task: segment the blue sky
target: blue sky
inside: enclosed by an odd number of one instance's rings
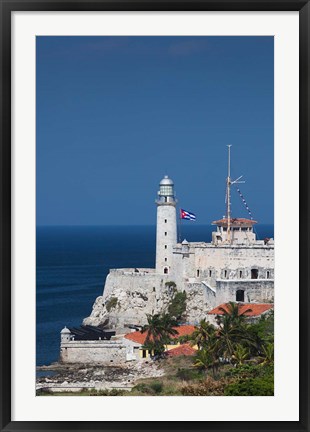
[[[225,214],[225,181],[227,174],[227,145],[232,144],[232,178],[242,175],[247,182],[239,187],[255,219],[261,223],[273,223],[274,177],[274,151],[273,146],[274,126],[273,37],[37,37],[37,61],[36,68],[37,90],[37,225],[128,225],[155,224],[156,218],[155,200],[160,179],[167,173],[174,181],[180,207],[196,213],[198,224],[207,224]],[[246,217],[247,213],[237,192],[232,190],[232,216]]]

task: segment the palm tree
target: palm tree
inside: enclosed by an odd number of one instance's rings
[[[161,318],[160,314],[156,314],[152,315],[147,313],[147,324],[142,327],[141,333],[147,332],[146,338],[144,343],[144,347],[150,351],[154,351],[154,354],[158,354],[162,351],[160,342],[162,337],[162,327]]]
[[[223,307],[218,308],[223,314],[223,316],[217,316],[217,319],[219,322],[224,319],[228,320],[233,325],[240,325],[244,323],[246,317],[246,313],[250,312],[251,308],[246,309],[246,310],[241,313],[239,304],[234,302],[230,302],[226,305],[227,309]]]
[[[209,347],[205,348],[200,349],[202,350],[197,351],[197,353],[194,360],[194,366],[206,370],[212,368],[213,379],[214,378],[216,378],[216,374],[220,365],[219,357],[218,357],[215,344],[211,342],[211,338],[208,342]]]
[[[149,341],[158,339],[161,335],[161,319],[160,314],[156,314],[152,315],[151,314],[147,314],[147,324],[142,327],[141,333],[147,332],[146,338],[146,342],[150,342]]]
[[[141,333],[147,332],[146,338],[144,343],[144,347],[149,350],[154,352],[154,354],[162,354],[165,350],[165,344],[166,348],[172,337],[178,335],[178,331],[173,327],[177,325],[175,319],[171,318],[170,315],[166,313],[162,315],[158,314],[151,315],[147,313],[147,324],[142,327]]]
[[[238,366],[242,365],[249,356],[250,354],[250,352],[248,348],[241,345],[242,344],[238,344],[235,346],[235,350],[232,357]]]
[[[227,309],[220,308],[224,315],[217,317],[217,322],[219,326],[218,333],[218,350],[221,356],[231,362],[235,351],[238,344],[242,346],[250,347],[254,347],[256,341],[253,340],[252,335],[248,332],[248,327],[245,322],[246,313],[252,310],[249,308],[240,313],[240,309],[238,304],[230,301],[227,305]]]
[[[232,325],[231,321],[225,317],[220,324],[217,334],[218,337],[217,342],[217,349],[219,356],[226,360],[231,361],[232,356],[235,350],[236,343],[240,343],[242,338],[242,334],[241,330],[238,326]]]
[[[262,347],[264,343],[264,340],[260,335],[258,331],[257,326],[256,324],[248,325],[245,328],[245,332],[247,336],[248,343],[247,344],[250,349],[251,354],[255,356],[260,355],[262,351]]]
[[[266,365],[273,364],[274,360],[274,344],[272,343],[267,343],[267,344],[262,346],[262,353],[261,357],[263,361],[262,360],[261,365]]]
[[[161,338],[162,342],[166,345],[166,350],[168,344],[174,336],[178,335],[178,331],[175,327],[177,326],[177,322],[175,318],[171,317],[168,313],[164,313],[161,317]]]
[[[212,366],[213,366],[214,360],[214,359],[211,353],[205,349],[202,349],[198,351],[195,357],[194,364],[194,366],[205,370],[205,371]]]
[[[193,345],[197,345],[199,349],[200,349],[207,346],[207,341],[215,335],[215,327],[208,321],[205,320],[207,319],[202,319],[199,324],[199,326],[195,327],[195,331],[190,336],[191,344]]]

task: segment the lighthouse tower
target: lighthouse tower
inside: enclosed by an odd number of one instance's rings
[[[161,181],[159,185],[158,197],[156,201],[157,207],[157,222],[156,245],[156,272],[159,274],[170,274],[173,260],[173,248],[177,243],[176,209],[176,205],[177,201],[174,192],[174,182],[166,175]]]

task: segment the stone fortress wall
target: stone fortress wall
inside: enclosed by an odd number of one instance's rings
[[[195,243],[189,245],[189,252],[184,254],[178,253],[174,254],[173,271],[169,274],[157,274],[154,269],[125,269],[111,270],[107,278],[103,295],[96,299],[91,315],[84,320],[83,324],[100,325],[109,317],[109,324],[115,328],[122,328],[129,324],[142,325],[146,323],[146,314],[153,314],[165,310],[169,302],[169,295],[167,291],[166,282],[171,281],[175,282],[179,291],[187,291],[187,321],[196,324],[207,312],[221,303],[229,301],[236,301],[237,290],[244,291],[244,301],[251,302],[274,302],[274,246],[245,247],[239,246],[230,247],[201,244],[197,247]],[[117,306],[108,312],[106,305],[112,297],[117,298]],[[181,250],[181,246],[176,246],[175,251]],[[252,270],[256,272],[253,279]]]
[[[83,363],[88,364],[99,363],[111,366],[114,364],[116,365],[120,365],[126,361],[126,345],[120,342],[111,340],[105,341],[101,340],[89,341],[86,340],[82,341],[76,341],[73,340],[65,342],[61,342],[60,355],[60,361],[66,363]]]
[[[274,246],[257,245],[247,246],[242,245],[218,246],[208,243],[190,243],[188,253],[182,253],[182,249],[181,245],[177,245],[174,249],[175,253],[174,264],[174,275],[180,279],[185,277],[189,279],[194,278],[200,280],[206,280],[211,286],[215,288],[217,279],[252,279],[251,269],[257,269],[258,273],[257,277],[260,279],[274,279]]]
[[[157,219],[156,264],[155,269],[112,269],[107,277],[103,294],[96,299],[90,316],[84,319],[83,324],[96,326],[106,324],[120,332],[130,325],[142,325],[146,323],[148,314],[159,313],[167,309],[171,296],[166,283],[170,281],[175,282],[178,290],[187,292],[187,321],[192,324],[198,323],[212,309],[222,303],[230,301],[253,302],[274,302],[274,244],[273,239],[257,240],[253,228],[254,220],[233,218],[231,240],[228,236],[227,219],[216,221],[211,243],[201,242],[188,243],[185,239],[181,244],[177,242],[176,215],[176,201],[173,181],[166,176],[161,180],[157,201]]]
[[[109,324],[114,328],[123,328],[130,324],[142,325],[146,323],[146,315],[157,313],[166,309],[169,302],[169,295],[167,291],[166,282],[171,281],[175,282],[179,291],[187,291],[187,318],[189,322],[196,323],[205,316],[209,310],[224,302],[237,300],[237,290],[243,291],[244,302],[274,302],[274,246],[258,243],[251,246],[239,245],[228,245],[217,246],[207,243],[189,243],[186,252],[179,243],[174,249],[173,264],[170,274],[158,274],[155,269],[112,269],[107,277],[103,294],[96,299],[91,315],[83,321],[83,324],[99,326],[109,319]],[[107,307],[111,298],[117,299],[117,304],[110,311]]]
[[[223,303],[233,301],[231,302],[236,302],[236,292],[240,290],[244,292],[244,301],[248,303],[274,303],[274,281],[269,279],[258,279],[254,280],[248,279],[244,279],[242,280],[233,280],[229,281],[225,280],[221,280],[217,281],[216,297],[216,301],[217,305]]]

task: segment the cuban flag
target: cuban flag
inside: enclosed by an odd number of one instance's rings
[[[183,219],[195,221],[196,219],[196,218],[195,214],[189,212],[183,209],[180,209],[180,215],[181,219]]]

